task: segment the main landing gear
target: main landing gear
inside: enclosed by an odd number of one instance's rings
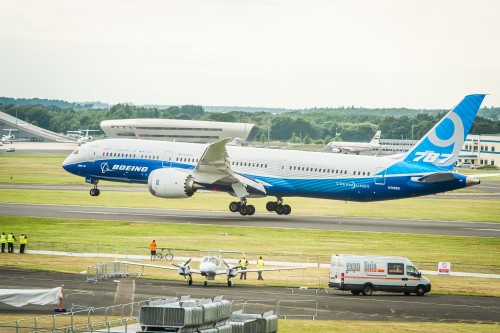
[[[289,215],[291,212],[291,207],[288,205],[283,205],[283,199],[279,197],[278,197],[276,202],[269,201],[266,205],[266,209],[271,212],[271,211],[275,211],[278,215]]]
[[[250,215],[248,216],[254,215],[255,211],[255,207],[252,205],[247,205],[247,202],[245,198],[242,198],[240,202],[235,201],[230,203],[229,208],[231,212],[239,212],[242,216]],[[278,197],[276,202],[271,201],[266,203],[266,209],[271,212],[272,211],[276,212],[279,215],[290,215],[292,208],[288,205],[283,203],[283,198]]]
[[[242,198],[240,202],[231,202],[229,206],[230,211],[233,212],[239,212],[242,216],[249,215],[254,215],[255,211],[255,207],[252,205],[247,205],[247,202],[245,198]]]

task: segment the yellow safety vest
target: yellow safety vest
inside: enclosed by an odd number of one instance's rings
[[[4,244],[8,241],[7,240],[5,235],[0,235],[0,243]]]
[[[240,261],[240,265],[243,267],[247,267],[248,265],[248,261],[245,259],[241,259]]]
[[[22,244],[27,244],[27,238],[24,236],[20,236],[20,240],[19,243]]]
[[[257,260],[257,267],[258,269],[263,267],[264,265],[264,261],[262,259],[258,259],[260,260]]]
[[[14,238],[12,234],[9,234],[8,237],[8,243],[14,243]]]

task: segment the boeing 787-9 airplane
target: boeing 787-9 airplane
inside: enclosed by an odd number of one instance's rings
[[[242,215],[254,215],[255,207],[247,202],[249,198],[271,196],[277,199],[267,203],[266,209],[281,215],[290,215],[291,207],[283,202],[285,197],[304,197],[356,201],[376,201],[414,197],[450,191],[478,184],[479,180],[452,171],[455,162],[485,95],[467,95],[454,109],[449,112],[407,153],[390,157],[378,157],[244,147],[227,145],[229,138],[210,144],[198,144],[128,139],[108,139],[92,142],[78,148],[63,161],[63,168],[69,172],[85,178],[86,182],[95,185],[90,191],[90,196],[98,196],[100,192],[97,186],[100,180],[147,184],[152,195],[163,198],[188,198],[200,189],[224,191],[240,199],[230,203],[229,209]]]

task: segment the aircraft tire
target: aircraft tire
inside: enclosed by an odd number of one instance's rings
[[[229,287],[231,287],[233,283],[232,282],[231,280],[228,280],[228,283],[227,283]]]
[[[90,196],[96,196],[95,191],[95,189],[93,188],[91,189],[90,190]]]
[[[284,215],[288,215],[290,214],[292,209],[291,208],[289,205],[283,205],[284,212],[283,213]]]
[[[100,194],[100,190],[99,189],[95,189],[95,196],[99,196]]]
[[[246,205],[242,205],[239,209],[240,214],[243,216],[248,215],[248,210]]]
[[[284,214],[284,210],[283,205],[279,204],[281,205],[277,205],[276,208],[276,212],[278,215],[282,215]]]
[[[206,287],[208,284],[207,280],[206,282],[205,280],[203,285]]]
[[[188,285],[190,285],[191,286],[193,282],[192,279],[189,279],[188,281]]]
[[[269,201],[271,202],[267,202],[266,207],[266,208],[269,212],[276,211],[276,209],[277,203],[275,202]]]
[[[231,202],[229,206],[229,210],[234,213],[234,212],[238,212],[240,208],[240,203],[238,202]]]
[[[247,215],[251,216],[252,214],[253,216],[256,210],[254,206],[252,205],[247,205]]]

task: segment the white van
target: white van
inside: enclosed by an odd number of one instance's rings
[[[365,256],[347,255],[333,255],[331,261],[329,286],[341,290],[350,290],[353,295],[357,295],[361,294],[368,296],[374,291],[402,292],[406,295],[413,293],[422,296],[431,291],[431,283],[427,278],[422,276],[409,259],[400,257]]]

